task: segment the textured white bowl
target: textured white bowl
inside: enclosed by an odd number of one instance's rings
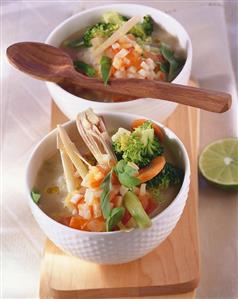
[[[113,10],[127,16],[142,15],[151,15],[155,22],[161,25],[170,33],[175,36],[177,36],[181,46],[187,51],[187,57],[185,65],[177,77],[172,82],[186,85],[190,77],[192,61],[192,48],[191,41],[187,33],[180,23],[170,16],[154,8],[147,6],[132,4],[113,4],[109,5],[96,7],[79,13],[59,24],[51,33],[45,42],[58,47],[64,39],[66,39],[69,35],[98,21],[103,13],[107,11]],[[46,85],[53,99],[63,113],[70,119],[75,119],[78,112],[91,107],[98,112],[113,111],[134,113],[158,119],[162,121],[168,117],[173,112],[177,105],[178,104],[166,101],[156,101],[152,99],[140,99],[132,101],[117,103],[107,103],[90,101],[73,95],[54,83],[47,82]]]
[[[37,145],[32,154],[27,165],[26,178],[26,190],[29,204],[32,212],[37,222],[48,238],[64,251],[80,258],[97,263],[104,264],[115,264],[128,262],[144,256],[156,247],[169,235],[176,225],[183,211],[188,195],[190,179],[190,165],[188,155],[184,146],[180,140],[171,130],[156,122],[160,126],[164,128],[166,136],[165,140],[165,144],[172,144],[172,149],[176,150],[176,156],[181,163],[181,167],[185,170],[185,177],[181,188],[178,194],[171,204],[163,211],[158,215],[152,219],[152,226],[147,229],[135,229],[128,232],[119,231],[98,233],[81,231],[65,226],[53,220],[44,213],[32,200],[30,195],[30,191],[34,185],[37,173],[43,162],[56,152],[56,129],[51,132]],[[139,117],[135,115],[123,113],[101,113],[107,125],[110,130],[116,129],[121,126],[130,128],[131,121]],[[76,136],[77,131],[74,121],[68,121],[64,126],[72,138]]]

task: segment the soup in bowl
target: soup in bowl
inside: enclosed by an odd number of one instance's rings
[[[46,42],[55,46],[60,47],[70,55],[77,71],[81,72],[88,76],[100,78],[106,84],[110,84],[110,79],[123,78],[127,79],[132,78],[159,80],[183,84],[187,84],[191,71],[192,51],[191,42],[186,32],[178,22],[166,14],[153,8],[139,5],[124,4],[120,5],[110,5],[98,7],[80,13],[70,18],[61,24],[51,33]],[[175,109],[176,104],[171,102],[140,99],[129,101],[134,97],[129,98],[119,95],[113,95],[109,93],[102,93],[96,90],[88,90],[77,87],[69,83],[63,87],[53,83],[47,83],[50,92],[60,109],[70,118],[75,118],[78,112],[90,107],[98,111],[111,111],[115,109],[158,118],[162,121]]]
[[[157,122],[140,118],[136,115],[115,113],[107,113],[96,115],[90,109],[78,115],[76,122],[71,121],[55,129],[42,140],[33,152],[27,167],[26,183],[30,206],[34,216],[42,229],[51,240],[64,251],[89,261],[106,264],[113,264],[126,262],[139,258],[151,251],[167,237],[175,226],[181,215],[188,195],[190,175],[190,169],[188,155],[182,143],[174,133]]]

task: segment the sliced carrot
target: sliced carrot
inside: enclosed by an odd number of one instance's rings
[[[80,216],[72,216],[69,223],[69,227],[81,230],[88,230],[86,229],[85,229],[88,222],[89,221],[85,219]]]
[[[154,130],[155,134],[159,139],[162,143],[164,139],[164,133],[162,129],[156,124],[152,122],[152,126]],[[145,119],[137,119],[133,121],[131,125],[132,129],[134,129],[140,126],[145,122],[148,120]]]
[[[137,177],[141,182],[142,183],[146,182],[150,180],[158,174],[164,168],[166,161],[164,157],[165,156],[159,156],[155,158],[154,158],[149,165],[139,170],[139,173]]]

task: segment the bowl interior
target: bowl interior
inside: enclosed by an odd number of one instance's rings
[[[49,36],[46,41],[46,42],[55,46],[59,46],[63,40],[73,33],[81,29],[83,29],[99,21],[100,21],[102,14],[110,10],[115,10],[120,13],[127,16],[131,17],[135,15],[142,15],[150,14],[155,22],[160,25],[164,27],[170,34],[178,37],[180,44],[184,49],[188,50],[188,37],[186,32],[180,24],[173,18],[159,10],[147,6],[131,4],[115,4],[111,5],[101,6],[95,8],[84,11],[77,14],[72,17],[67,19],[58,26],[55,29]]]
[[[30,158],[27,166],[26,181],[26,190],[29,195],[31,190],[34,186],[36,180],[37,174],[43,162],[49,158],[57,151],[56,146],[56,129],[52,131],[37,145]],[[161,123],[155,122],[164,129],[165,134],[165,138],[164,145],[170,148],[176,155],[177,159],[179,162],[179,166],[185,170],[185,175],[184,182],[180,190],[182,189],[189,177],[189,163],[188,156],[184,147],[184,146],[177,136],[169,129],[160,124]],[[130,125],[133,120],[138,118],[139,116],[130,114],[122,113],[98,113],[103,117],[109,132],[111,134],[120,127],[126,128],[130,129]],[[88,151],[79,134],[76,127],[75,121],[69,121],[63,125],[67,131],[71,139],[75,142],[81,152]],[[163,213],[173,202],[162,212]],[[37,204],[33,206],[38,207]]]

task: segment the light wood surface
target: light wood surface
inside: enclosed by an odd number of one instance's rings
[[[33,77],[42,80],[50,81],[54,82],[67,84],[68,79],[74,84],[87,89],[96,90],[104,92],[108,92],[138,98],[148,98],[161,99],[203,109],[209,111],[220,113],[224,112],[230,109],[231,103],[231,95],[222,91],[207,90],[199,88],[154,80],[128,79],[110,79],[110,84],[106,85],[99,79],[85,76],[81,74],[74,69],[71,57],[61,49],[43,43],[29,42],[22,42],[11,45],[7,50],[7,56],[9,60],[15,67]]]
[[[85,262],[74,257],[66,255],[54,245],[51,241],[47,240],[42,265],[40,289],[40,295],[42,299],[49,298],[69,299],[88,298],[116,298],[123,297],[132,298],[181,299],[194,298],[195,294],[193,290],[197,287],[199,280],[199,257],[197,215],[197,158],[199,119],[199,110],[183,106],[179,106],[171,117],[164,123],[173,130],[183,141],[188,151],[191,161],[192,176],[189,197],[181,219],[172,233],[159,247],[142,259],[127,264],[115,266],[101,266]],[[52,104],[52,127],[67,120],[54,104]]]

